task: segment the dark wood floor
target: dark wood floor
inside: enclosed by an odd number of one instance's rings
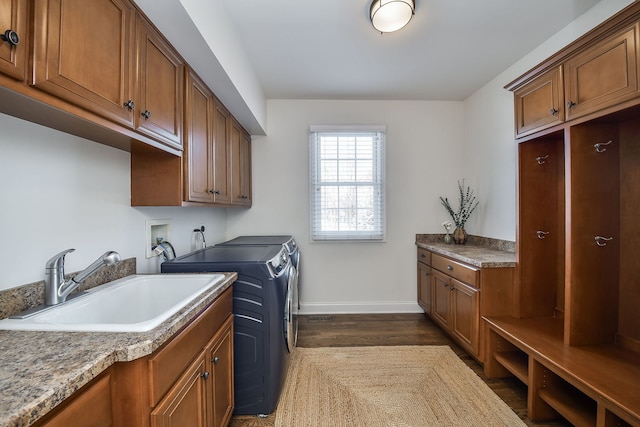
[[[459,357],[481,377],[497,395],[501,397],[524,421],[528,426],[543,427],[563,427],[571,425],[561,420],[556,422],[534,423],[526,418],[527,394],[526,387],[516,379],[487,379],[484,375],[482,368],[474,359],[469,356],[424,314],[381,314],[379,315],[323,315],[301,316],[298,337],[298,346],[305,347],[375,346],[384,345],[449,345]],[[260,418],[253,416],[233,416],[230,427],[274,427],[275,413],[266,418]]]

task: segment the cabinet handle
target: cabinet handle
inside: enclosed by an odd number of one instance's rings
[[[447,264],[447,268],[449,271],[453,271],[454,268],[452,267],[454,266],[448,265]]]
[[[568,109],[569,108],[573,108],[576,104],[573,101],[569,101],[567,104]]]
[[[4,32],[5,33],[0,35],[0,38],[4,41],[5,41],[11,46],[17,46],[19,42],[19,37],[17,33],[14,31],[9,29]]]
[[[246,195],[241,195],[240,197],[243,199],[248,199],[248,196]]]
[[[607,246],[607,242],[613,240],[613,237],[609,237],[609,238],[601,236],[597,236],[595,237],[596,245],[602,247]]]
[[[601,143],[598,143],[594,144],[595,151],[598,153],[601,153],[607,150],[604,148],[612,143],[612,140],[609,140],[609,141]]]
[[[536,157],[536,162],[539,164],[537,165],[542,165],[546,163],[546,161],[549,157],[549,155],[544,155],[546,156],[540,156]]]
[[[554,116],[558,114],[559,111],[557,109],[553,108],[550,110],[550,114]]]
[[[211,362],[214,364],[218,364],[219,362],[219,357],[216,356],[212,358]]]
[[[425,254],[421,253],[420,256],[420,258],[425,258],[426,257]]]
[[[545,231],[540,230],[536,231],[536,232],[538,239],[543,239],[550,233]]]
[[[446,289],[448,287],[447,283],[443,283],[443,285]]]
[[[133,100],[128,100],[125,104],[124,102],[124,107],[125,107],[130,111],[132,111],[134,109],[135,105]]]
[[[212,194],[219,195],[220,195],[220,191],[218,190],[212,189],[208,191]]]
[[[200,375],[202,379],[206,380],[208,379],[210,374],[208,373],[210,372],[206,371]]]
[[[150,117],[151,116],[151,112],[147,110],[146,110],[141,113],[141,116],[145,118],[145,120],[148,120]]]

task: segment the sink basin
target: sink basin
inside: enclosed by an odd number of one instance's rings
[[[0,329],[20,330],[138,332],[148,331],[156,327],[180,310],[200,294],[211,289],[223,281],[224,274],[161,274],[157,275],[134,275],[99,286],[87,291],[85,296],[54,306],[27,318],[19,319],[0,319]]]

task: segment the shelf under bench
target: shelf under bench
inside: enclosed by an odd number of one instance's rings
[[[559,318],[533,318],[521,319],[509,317],[485,317],[489,335],[484,373],[490,378],[513,374],[529,387],[529,417],[533,419],[546,419],[554,417],[550,407],[576,425],[595,426],[631,425],[640,427],[640,355],[614,345],[582,346],[566,346],[563,341],[563,320]]]

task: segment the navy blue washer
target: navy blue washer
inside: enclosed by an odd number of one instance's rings
[[[160,270],[164,273],[220,272],[238,272],[238,279],[233,285],[234,341],[234,365],[235,415],[260,415],[269,414],[274,411],[285,380],[289,361],[289,354],[285,340],[284,319],[290,262],[285,250],[280,246],[213,246],[191,253],[163,263]]]

